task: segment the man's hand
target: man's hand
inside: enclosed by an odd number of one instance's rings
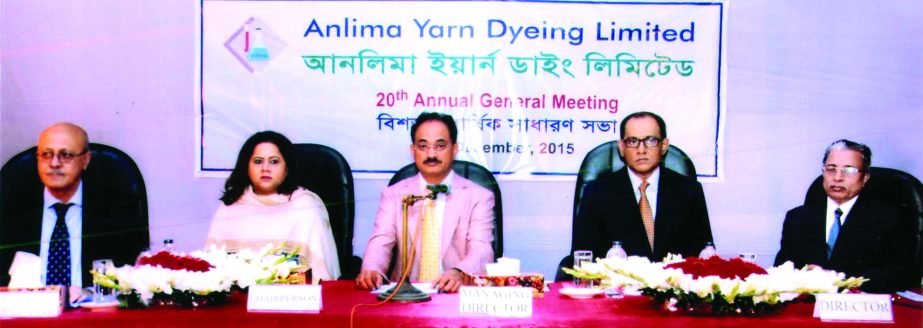
[[[382,285],[386,280],[384,276],[380,273],[376,271],[372,270],[363,270],[358,275],[355,280],[357,287],[364,289],[371,290],[376,289]]]
[[[434,282],[433,287],[438,290],[442,292],[447,292],[452,293],[457,292],[459,288],[463,283],[463,274],[460,270],[456,268],[451,268],[453,269],[446,270],[437,281]]]
[[[824,268],[818,265],[812,264],[808,264],[807,266],[806,264],[806,269],[809,270],[814,270],[816,269],[825,270]]]

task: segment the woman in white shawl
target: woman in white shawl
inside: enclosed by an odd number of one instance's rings
[[[246,248],[256,251],[268,244],[283,246],[282,252],[291,253],[297,250],[299,263],[310,268],[313,283],[323,280],[336,280],[340,274],[336,248],[325,205],[316,194],[297,185],[297,165],[294,147],[287,137],[272,131],[263,131],[255,134],[247,140],[240,151],[235,167],[225,184],[225,189],[219,207],[213,217],[205,246],[215,245],[233,253]]]

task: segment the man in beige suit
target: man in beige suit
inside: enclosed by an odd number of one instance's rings
[[[439,226],[438,273],[432,281],[435,289],[455,293],[462,284],[464,274],[472,275],[484,273],[485,264],[494,261],[492,245],[494,221],[493,209],[494,199],[492,192],[452,172],[452,163],[458,150],[456,141],[457,129],[453,118],[449,115],[434,113],[422,113],[411,128],[412,142],[410,149],[420,173],[416,176],[402,180],[383,191],[373,231],[365,252],[361,271],[356,281],[358,287],[368,289],[378,288],[385,280],[385,274],[392,259],[393,249],[402,244],[401,199],[404,195],[429,195],[428,185],[448,185],[448,194],[438,194],[431,208],[435,224]],[[426,250],[420,238],[416,238],[413,262],[409,276],[411,281],[431,281],[421,274],[421,266]],[[408,231],[411,236],[421,236],[421,216],[424,201],[416,202],[409,210]],[[400,261],[396,261],[396,267],[392,269],[392,280],[398,280],[403,270]]]

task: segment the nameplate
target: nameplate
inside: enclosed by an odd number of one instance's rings
[[[56,285],[52,287],[12,289],[6,288],[0,288],[0,318],[33,317],[57,317],[62,313],[63,303],[62,289]]]
[[[815,294],[815,302],[814,316],[819,318],[823,321],[855,321],[878,322],[893,322],[893,310],[890,294]]]
[[[321,290],[321,285],[250,285],[248,294],[247,308],[248,312],[315,312],[320,311],[322,307]]]
[[[485,315],[503,317],[531,317],[533,305],[533,289],[525,287],[461,287],[459,291],[460,297],[460,313]]]

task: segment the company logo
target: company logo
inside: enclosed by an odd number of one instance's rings
[[[249,72],[254,73],[264,68],[285,48],[286,44],[279,38],[277,34],[258,18],[250,17],[247,21],[242,24],[230,37],[224,44],[225,47]]]

